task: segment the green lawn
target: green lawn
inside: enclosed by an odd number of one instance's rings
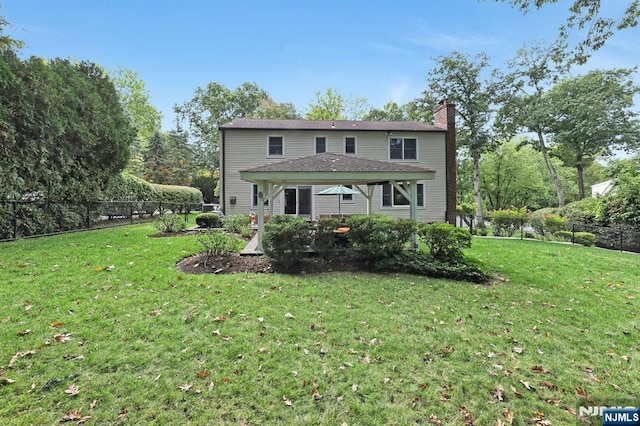
[[[241,274],[192,276],[175,271],[174,263],[198,249],[193,237],[149,238],[156,230],[148,224],[0,244],[0,416],[3,424],[56,424],[65,419],[86,420],[87,424],[290,424],[303,425],[454,424],[536,424],[575,424],[579,394],[586,394],[598,401],[640,402],[640,276],[640,256],[577,246],[528,241],[475,238],[467,254],[483,263],[500,277],[494,285],[486,286],[397,274],[341,273],[302,276]]]

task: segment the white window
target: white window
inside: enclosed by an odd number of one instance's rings
[[[354,137],[345,137],[344,141],[344,145],[345,151],[344,149],[345,154],[356,154],[356,138]]]
[[[323,136],[316,136],[315,139],[315,152],[316,154],[323,153],[327,151],[327,138]]]
[[[354,194],[342,194],[341,197],[341,202],[344,203],[355,203]],[[344,186],[350,189],[353,189],[353,185],[350,185],[348,184]]]
[[[273,157],[280,157],[284,156],[284,140],[283,136],[268,136],[268,156]]]
[[[383,207],[396,207],[409,206],[409,200],[403,195],[391,184],[384,184],[382,187],[382,203]],[[417,183],[417,207],[425,207],[425,185],[422,183]],[[407,186],[407,192],[410,190]]]
[[[252,190],[251,188],[252,194],[252,202],[251,204],[252,208],[257,208],[258,204],[258,188],[257,184],[252,184]],[[264,205],[264,206],[268,206],[269,204],[269,200],[265,198]]]
[[[417,160],[417,139],[413,138],[389,138],[389,158],[392,160]]]

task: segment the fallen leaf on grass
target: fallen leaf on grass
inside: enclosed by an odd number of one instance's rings
[[[79,394],[80,393],[79,389],[75,384],[71,384],[64,392],[69,395],[71,396],[75,396]]]
[[[61,343],[65,343],[70,340],[72,340],[71,335],[70,333],[61,333],[54,335],[54,339],[59,342]]]
[[[128,410],[125,408],[123,408],[115,419],[116,420],[120,420],[126,417],[128,413]]]
[[[511,390],[513,391],[517,398],[522,399],[524,397],[522,393],[518,392],[516,388],[512,385],[511,386]]]
[[[492,396],[498,400],[499,401],[504,401],[504,397],[505,397],[503,388],[502,387],[498,387],[492,391]]]
[[[21,331],[17,333],[17,336],[24,336],[29,334],[33,332],[31,329],[28,329]]]
[[[288,406],[292,406],[292,401],[285,396],[282,397],[282,398],[285,405]]]
[[[503,415],[509,424],[513,424],[514,419],[514,415],[512,411],[507,408],[506,407],[503,411]]]
[[[621,387],[614,383],[610,382],[609,384],[617,391],[621,391],[622,389]]]
[[[57,321],[51,324],[52,329],[53,328],[56,328],[61,326],[65,324],[64,323],[60,321]]]
[[[433,414],[431,414],[428,419],[429,423],[436,425],[442,425],[442,423],[440,419],[436,416]]]
[[[72,409],[64,416],[60,419],[61,424],[63,422],[76,421],[81,420],[83,417],[80,409]]]
[[[179,389],[184,391],[187,392],[190,390],[193,385],[192,383],[187,383],[180,386],[179,385]]]
[[[533,366],[531,370],[536,373],[545,374],[550,373],[550,371],[545,368],[541,366]]]
[[[196,376],[201,378],[205,378],[209,376],[210,374],[210,372],[209,371],[205,369],[205,370],[198,372],[196,372]]]
[[[357,392],[359,388],[358,384],[352,384],[351,388],[353,392]]]
[[[7,364],[7,368],[12,368],[17,360],[23,357],[33,355],[37,352],[34,350],[30,350],[22,352],[17,352],[17,353],[13,355],[8,365]]]
[[[557,385],[551,382],[543,381],[544,382],[540,382],[540,388],[546,388],[550,390],[558,390]]]
[[[527,390],[532,391],[536,389],[532,386],[531,386],[529,382],[520,380],[519,382],[520,382]]]
[[[291,314],[291,313],[287,313],[286,312],[285,317],[289,319],[293,319],[295,318],[294,315]]]
[[[10,379],[5,377],[0,377],[0,386],[3,386],[8,385],[16,382],[15,381],[15,380]]]

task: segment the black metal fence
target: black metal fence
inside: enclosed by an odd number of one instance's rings
[[[41,199],[31,200],[0,200],[0,241],[8,241],[23,238],[56,234],[66,232],[132,224],[138,222],[154,220],[156,216],[169,212],[174,213],[185,214],[185,221],[189,211],[201,209],[201,204],[195,204],[175,203],[163,201],[134,201],[130,200],[122,201],[94,201],[72,202],[50,201]]]
[[[615,227],[607,227],[571,222],[566,225],[566,230],[571,233],[570,242],[575,242],[575,233],[584,232],[588,232],[596,236],[595,246],[612,250],[626,251],[640,253],[640,231],[627,228]],[[522,219],[518,224],[516,220],[512,227],[501,232],[498,236],[505,236],[521,238],[534,237],[538,235],[533,228],[527,228],[527,219]],[[472,233],[481,233],[481,230],[475,228],[475,217],[472,215],[457,213],[456,226],[461,227],[469,228]]]

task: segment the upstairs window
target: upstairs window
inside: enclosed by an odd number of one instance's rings
[[[417,139],[413,138],[389,138],[389,158],[392,160],[417,160]]]
[[[354,137],[345,137],[344,142],[345,140],[345,154],[356,154],[356,138]]]
[[[268,156],[273,156],[280,157],[284,155],[284,140],[282,136],[269,136],[268,141]]]
[[[318,136],[319,137],[315,137],[315,154],[324,153],[327,151],[327,138]]]
[[[393,185],[389,184],[383,184],[382,187],[382,203],[383,207],[396,207],[409,206],[409,200],[397,190]],[[417,183],[417,207],[425,207],[425,185],[421,183]]]

